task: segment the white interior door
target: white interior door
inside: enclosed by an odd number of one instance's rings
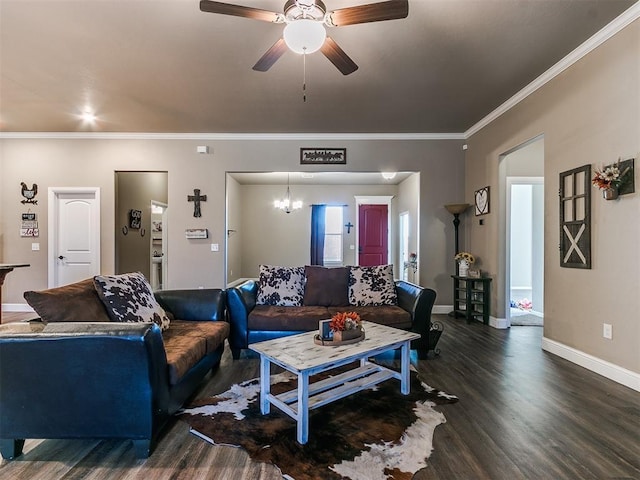
[[[68,284],[100,274],[100,193],[99,188],[62,188],[50,187],[49,192],[49,216],[48,220],[49,230],[49,274],[48,283],[50,288]]]

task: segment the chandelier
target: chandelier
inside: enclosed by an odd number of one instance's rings
[[[290,185],[290,176],[287,172],[287,187],[285,197],[281,200],[274,200],[274,207],[279,209],[283,211],[288,214],[295,210],[302,208],[303,203],[299,200],[293,202],[291,198]]]

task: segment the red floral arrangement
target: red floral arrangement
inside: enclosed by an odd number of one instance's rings
[[[332,316],[330,324],[330,329],[332,332],[341,331],[351,330],[359,328],[362,326],[360,316],[355,312],[341,312]]]

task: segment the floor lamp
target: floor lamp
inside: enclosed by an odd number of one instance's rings
[[[459,216],[466,211],[470,204],[449,204],[444,206],[448,212],[452,214],[454,217],[453,223],[454,227],[455,249],[455,254],[459,253],[459,235],[458,233],[460,221]],[[456,266],[455,270],[456,276],[458,273],[458,265],[456,261]]]

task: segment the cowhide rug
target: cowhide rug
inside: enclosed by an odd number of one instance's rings
[[[444,415],[431,407],[437,405],[457,402],[456,397],[434,389],[419,380],[415,371],[411,371],[411,393],[406,396],[401,395],[398,380],[389,380],[372,389],[358,393],[312,411],[310,415],[309,442],[304,446],[296,442],[296,422],[272,405],[270,414],[262,416],[259,405],[259,378],[244,382],[215,397],[198,399],[177,415],[189,424],[193,433],[217,445],[230,445],[243,447],[255,461],[272,463],[278,467],[285,477],[300,480],[322,479],[387,480],[411,479],[414,473],[427,465],[426,460],[432,452],[432,438],[436,426],[446,421]],[[272,379],[272,393],[276,394],[296,387],[296,379],[290,374],[285,372]]]

